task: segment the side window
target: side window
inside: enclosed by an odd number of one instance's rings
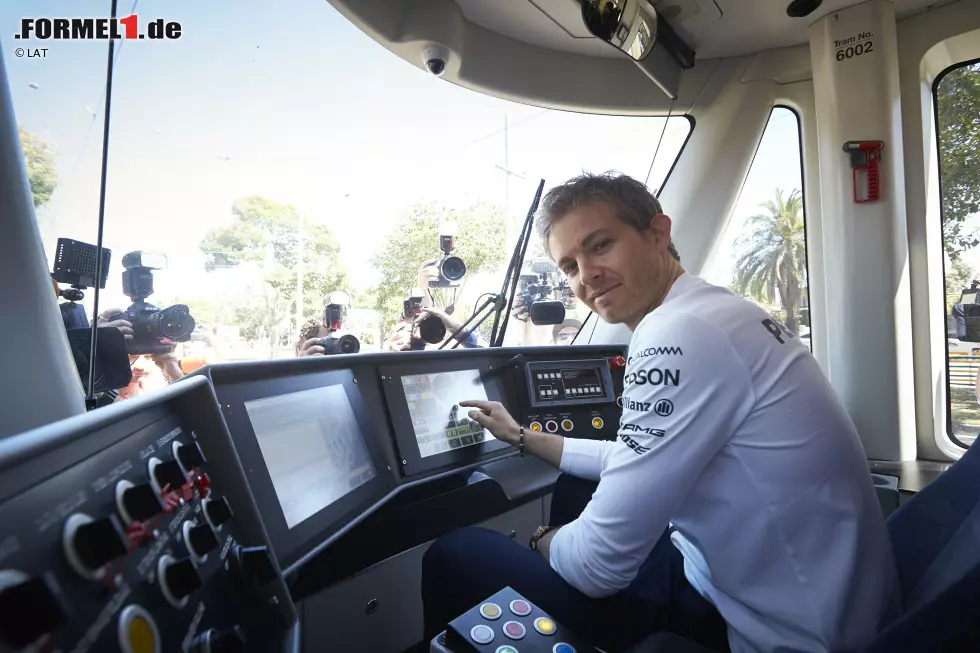
[[[810,316],[807,271],[807,256],[799,118],[795,112],[785,107],[774,107],[725,233],[706,269],[705,277],[713,283],[729,287],[735,292],[757,303],[795,334],[810,348]]]
[[[939,155],[942,229],[943,236],[948,357],[947,361],[948,397],[948,433],[955,442],[965,447],[971,446],[980,431],[980,405],[977,394],[980,359],[980,296],[977,292],[977,271],[980,267],[980,170],[975,159],[980,145],[980,60],[950,68],[939,76],[934,86]]]

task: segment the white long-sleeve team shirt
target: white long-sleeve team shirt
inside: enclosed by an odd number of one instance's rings
[[[558,530],[550,545],[550,564],[567,582],[591,597],[607,596],[626,588],[669,523],[675,526],[672,541],[685,558],[685,577],[726,619],[732,651],[829,651],[864,645],[902,610],[892,549],[857,431],[809,350],[758,306],[686,272],[674,282],[663,304],[645,317],[636,328],[629,347],[619,437],[615,442],[565,439],[560,469],[600,483],[580,518]]]

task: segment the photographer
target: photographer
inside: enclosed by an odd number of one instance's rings
[[[296,356],[300,357],[320,355],[325,355],[325,351],[322,345],[318,344],[320,339],[327,336],[327,329],[322,319],[314,318],[305,323],[301,329],[298,341],[295,346]]]
[[[427,318],[435,318],[441,321],[445,328],[447,337],[461,327],[462,323],[439,308],[430,306],[422,309],[417,317],[404,319],[396,327],[395,331],[389,339],[387,345],[388,351],[404,351],[411,350],[413,341],[413,333],[416,324]],[[479,333],[471,333],[463,338],[462,332],[458,338],[462,348],[484,348],[490,345]],[[428,343],[424,348],[436,348],[440,343]]]
[[[163,375],[168,385],[184,376],[179,360],[174,351],[145,356],[152,359]],[[135,338],[132,324],[126,319],[118,318],[118,314],[124,314],[120,308],[110,308],[102,312],[97,321],[99,327],[115,327],[124,335],[127,345],[133,342]],[[138,355],[130,355],[129,358],[131,366],[144,356]],[[138,383],[142,389],[142,382],[137,380],[137,376],[147,376],[145,373],[140,375],[134,375],[133,385]],[[139,392],[129,392],[131,397]]]

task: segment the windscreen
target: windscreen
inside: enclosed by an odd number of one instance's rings
[[[425,458],[452,450],[472,446],[495,438],[467,416],[471,408],[460,407],[458,402],[468,400],[488,400],[486,392],[478,370],[465,370],[431,374],[407,375],[402,377],[402,383],[421,457]]]
[[[273,484],[288,527],[292,528],[374,478],[376,473],[343,385],[331,385],[324,387],[244,402],[245,406]]]

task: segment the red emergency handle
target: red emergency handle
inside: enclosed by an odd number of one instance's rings
[[[880,155],[885,143],[881,141],[849,141],[844,143],[843,150],[850,155],[853,180],[853,197],[855,203],[865,203],[880,200]],[[867,188],[865,195],[859,192],[861,175],[866,175],[866,184]]]

